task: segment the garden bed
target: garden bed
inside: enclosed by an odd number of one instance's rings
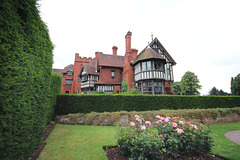
[[[104,150],[106,154],[108,160],[128,160],[129,157],[120,155],[120,148],[115,146],[116,147],[105,147]],[[226,160],[222,158],[215,155],[207,154],[200,157],[193,157],[189,158],[185,156],[180,156],[176,159],[179,160]],[[165,155],[163,160],[171,160],[171,158],[166,156]]]

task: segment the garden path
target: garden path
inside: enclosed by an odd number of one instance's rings
[[[225,133],[225,136],[230,140],[240,145],[240,130],[235,130],[237,131],[232,131]]]

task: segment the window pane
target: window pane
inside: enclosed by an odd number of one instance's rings
[[[66,80],[66,84],[72,84],[72,80]]]
[[[67,75],[71,76],[73,74],[71,73],[73,72],[69,71],[68,70]]]
[[[115,77],[115,71],[111,71],[111,77]]]
[[[151,87],[152,86],[152,82],[148,82],[148,87]]]
[[[142,71],[146,71],[146,62],[142,62]]]
[[[143,87],[147,87],[148,86],[147,82],[143,82]]]
[[[151,61],[148,61],[147,64],[147,70],[151,70]]]

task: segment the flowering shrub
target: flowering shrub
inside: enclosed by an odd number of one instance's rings
[[[121,154],[129,156],[134,159],[162,159],[164,155],[175,158],[180,155],[184,155],[189,157],[194,156],[201,156],[202,154],[209,153],[213,144],[213,139],[210,135],[210,130],[205,126],[201,124],[197,123],[187,122],[182,119],[178,119],[177,117],[162,117],[158,115],[153,123],[149,121],[145,121],[143,117],[135,114],[135,122],[130,122],[130,125],[126,127],[120,127],[118,131],[116,136],[118,144],[121,149]]]

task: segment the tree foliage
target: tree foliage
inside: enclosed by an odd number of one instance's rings
[[[229,94],[228,93],[223,91],[222,89],[219,90],[215,87],[214,87],[209,91],[209,95],[221,95],[225,96]]]
[[[181,95],[181,82],[174,82],[172,86],[174,94],[177,95]]]
[[[193,72],[187,71],[182,77],[180,82],[174,82],[172,86],[173,89],[175,94],[178,95],[198,95],[200,94],[199,90],[203,87],[199,84],[200,82],[198,78]]]
[[[121,93],[127,92],[127,81],[123,81],[121,87]]]
[[[237,76],[233,78],[232,76],[231,80],[231,89],[232,95],[240,95],[240,74],[237,75]]]
[[[198,78],[193,72],[187,71],[183,76],[181,80],[181,87],[182,85],[181,95],[198,95],[201,93],[197,90],[199,90],[203,87],[199,84],[200,82]]]

